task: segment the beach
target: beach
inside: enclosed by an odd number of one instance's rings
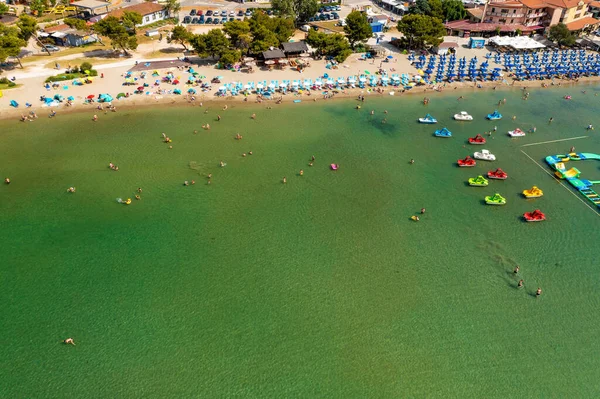
[[[90,121],[94,106],[74,105],[89,112],[58,113],[49,123],[43,113],[35,122],[0,121],[4,143],[0,151],[0,170],[12,183],[0,186],[0,212],[4,215],[0,237],[4,249],[0,294],[4,344],[0,349],[0,397],[171,397],[529,397],[593,397],[599,394],[600,354],[595,340],[599,272],[594,259],[598,212],[580,199],[571,187],[553,177],[543,157],[574,150],[600,154],[600,138],[585,126],[597,123],[598,83],[580,81],[579,86],[532,88],[526,101],[520,87],[427,91],[431,103],[423,105],[420,96],[368,95],[360,110],[352,99],[293,102],[290,95],[279,105],[227,99],[192,107],[181,98],[166,110],[162,103],[139,107],[116,101],[117,113],[100,114],[98,123]],[[466,138],[494,130],[485,147],[497,156],[497,162],[479,162],[475,168],[457,168],[456,161],[480,149],[467,145]],[[469,187],[465,181],[500,166],[510,177],[484,188]],[[549,217],[544,223],[524,223],[521,215],[538,207]],[[498,192],[508,199],[504,207],[485,206],[483,197]],[[598,166],[591,161],[576,164],[588,178],[598,180]],[[525,200],[520,192],[535,185],[544,190],[543,198]],[[474,122],[454,122],[452,115],[463,110],[474,116]],[[517,127],[534,132],[513,140],[505,133]],[[428,112],[440,121],[434,126],[416,123]],[[432,131],[446,126],[454,137],[437,139]],[[496,108],[505,116],[501,121],[487,121],[485,117]],[[116,198],[133,198],[132,205],[119,204]],[[72,336],[76,346],[61,343]],[[162,132],[173,140],[165,144]]]

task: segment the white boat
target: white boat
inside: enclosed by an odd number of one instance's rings
[[[473,158],[481,160],[490,161],[495,161],[496,159],[495,155],[494,155],[487,150],[483,149],[479,152],[475,152],[473,156]]]
[[[463,121],[472,121],[473,119],[473,117],[466,112],[465,111],[461,111],[460,113],[454,115],[454,119],[456,120]]]
[[[516,130],[508,131],[508,135],[512,137],[522,137],[526,135],[527,134],[520,129],[518,128],[514,129]]]

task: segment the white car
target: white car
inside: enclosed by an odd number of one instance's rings
[[[229,13],[229,17],[235,17],[236,15],[236,14],[232,9]]]
[[[304,25],[300,27],[300,30],[305,32],[309,32],[310,28],[311,29],[310,25]]]

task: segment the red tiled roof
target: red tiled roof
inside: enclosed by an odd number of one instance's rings
[[[588,4],[593,7],[600,8],[600,1],[592,1]]]
[[[543,8],[544,8],[548,5],[542,0],[521,0],[521,3],[527,7],[532,9]]]
[[[446,28],[456,30],[464,30],[474,32],[491,32],[495,31],[498,26],[501,32],[513,32],[518,29],[523,32],[529,32],[537,30],[543,28],[540,26],[533,26],[529,27],[518,24],[506,24],[500,25],[496,23],[475,23],[468,20],[464,20],[460,21],[454,21],[446,23],[445,26]]]
[[[584,5],[592,1],[593,0],[544,0],[547,4],[553,6],[567,9],[577,7],[580,1],[583,1]]]
[[[444,48],[455,48],[459,47],[457,42],[443,42],[437,47],[441,49]]]
[[[582,29],[588,25],[594,25],[600,23],[600,20],[590,17],[586,17],[566,24],[567,28],[571,31],[577,31]]]
[[[481,8],[467,8],[466,11],[471,15],[476,18],[481,19],[483,16],[483,9]]]
[[[110,12],[108,15],[118,18],[122,17],[125,12],[136,12],[143,16],[157,12],[162,10],[165,8],[161,5],[156,3],[147,2],[142,3],[118,9]]]
[[[71,28],[67,25],[65,24],[61,24],[59,25],[53,26],[45,28],[44,27],[44,32],[51,34],[50,33],[58,32],[70,29]]]

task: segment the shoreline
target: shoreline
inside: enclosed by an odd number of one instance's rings
[[[208,110],[210,105],[231,105],[248,107],[264,105],[269,106],[274,105],[292,104],[295,99],[304,102],[319,102],[340,99],[354,99],[358,101],[358,96],[363,95],[367,98],[397,97],[421,95],[427,97],[454,92],[461,95],[469,92],[473,93],[483,90],[515,90],[525,88],[538,88],[543,89],[560,88],[574,86],[583,86],[600,82],[600,75],[572,80],[568,79],[560,80],[559,84],[548,84],[548,80],[524,81],[515,81],[511,84],[500,82],[455,82],[436,85],[416,86],[412,89],[403,92],[392,86],[385,87],[381,93],[369,88],[362,89],[357,87],[340,91],[323,89],[317,95],[314,90],[308,93],[278,95],[273,99],[257,102],[257,94],[220,97],[216,96],[214,92],[204,93],[197,95],[195,101],[190,101],[187,94],[177,95],[170,94],[164,95],[159,98],[155,95],[139,95],[135,94],[124,100],[116,100],[111,103],[119,110],[128,110],[142,107],[147,108],[155,106],[182,107],[203,107]],[[73,106],[68,107],[64,105],[55,107],[30,107],[9,108],[0,112],[0,120],[7,120],[14,119],[19,122],[22,115],[27,115],[32,110],[38,115],[38,119],[46,117],[45,111],[57,111],[57,115],[90,112],[90,120],[94,114],[108,113],[108,110],[98,110],[97,106],[101,104],[108,109],[108,103],[78,103],[76,99]],[[326,92],[334,95],[328,98],[323,97]],[[278,104],[276,98],[282,98],[282,103]]]

